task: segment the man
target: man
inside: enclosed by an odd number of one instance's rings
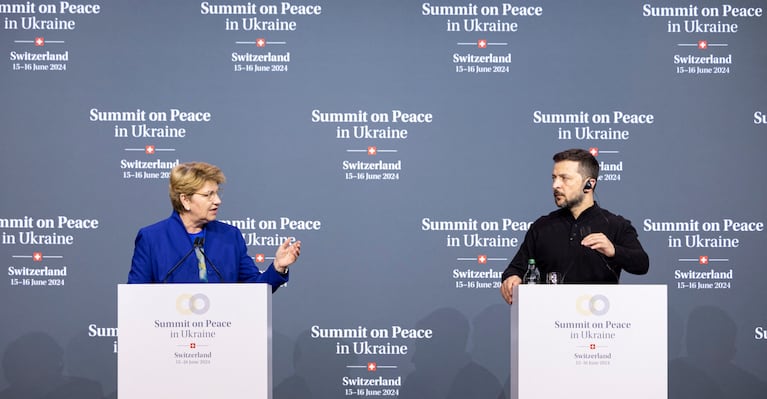
[[[618,283],[621,270],[640,275],[648,272],[649,258],[638,240],[636,231],[629,221],[602,208],[594,200],[594,193],[599,173],[599,164],[589,152],[581,149],[571,149],[553,155],[554,165],[552,176],[552,186],[555,202],[559,209],[541,217],[533,223],[517,253],[502,275],[501,295],[510,305],[513,301],[512,294],[513,287],[520,284],[526,270],[528,259],[534,259],[543,277],[552,272],[558,272],[562,283]]]

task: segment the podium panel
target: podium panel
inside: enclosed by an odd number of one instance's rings
[[[258,398],[271,399],[272,386],[271,363],[271,286],[264,284],[120,284],[118,288],[118,398],[123,399],[172,398]]]
[[[550,398],[642,398],[667,399],[667,287],[663,285],[520,285],[513,290],[514,303],[511,308],[511,399]]]

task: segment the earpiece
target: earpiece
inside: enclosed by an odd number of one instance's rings
[[[588,190],[594,189],[593,188],[593,187],[591,179],[588,179],[586,183],[583,190],[585,194]]]

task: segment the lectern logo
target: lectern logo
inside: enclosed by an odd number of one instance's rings
[[[205,294],[196,294],[192,295],[188,294],[180,294],[176,300],[176,307],[178,312],[183,315],[187,315],[194,314],[201,315],[207,312],[210,306],[210,300]]]
[[[600,294],[596,295],[591,295],[585,294],[577,298],[575,305],[577,312],[583,315],[590,316],[588,315],[601,316],[607,314],[610,308],[610,304],[609,299],[605,296]]]

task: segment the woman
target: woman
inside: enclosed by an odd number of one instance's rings
[[[147,283],[254,282],[271,284],[273,291],[289,280],[288,268],[300,255],[300,240],[292,244],[287,238],[277,250],[274,261],[265,272],[260,272],[247,252],[247,248],[239,228],[215,220],[221,201],[218,186],[226,181],[219,167],[201,162],[191,162],[178,165],[170,172],[169,194],[174,211],[169,218],[140,229],[135,240],[135,247],[127,283]]]

